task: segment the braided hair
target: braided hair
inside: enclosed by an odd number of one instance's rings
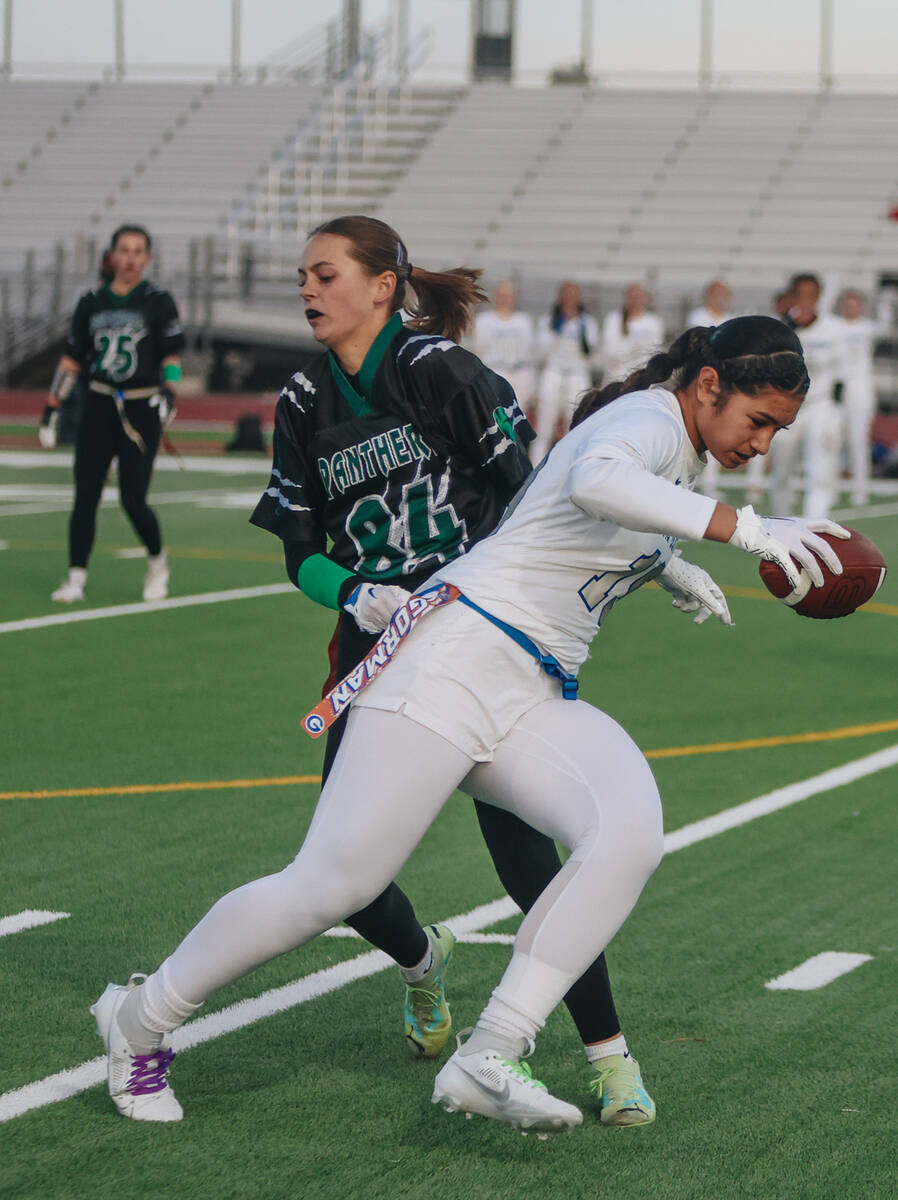
[[[679,336],[666,351],[656,354],[623,380],[587,390],[572,419],[572,427],[620,396],[671,380],[673,390],[685,388],[697,377],[702,367],[708,366],[717,370],[722,392],[715,403],[721,408],[734,390],[753,396],[768,388],[790,395],[804,397],[810,383],[799,339],[793,330],[775,318],[759,315],[733,318],[716,327],[694,326]]]

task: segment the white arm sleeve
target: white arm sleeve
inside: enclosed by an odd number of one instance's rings
[[[716,501],[669,482],[634,464],[615,458],[591,457],[580,460],[572,466],[568,482],[572,502],[591,516],[640,532],[655,532],[690,540],[702,540],[716,505]]]

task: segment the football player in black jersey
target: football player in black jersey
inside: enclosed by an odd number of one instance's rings
[[[348,216],[329,221],[309,235],[300,270],[300,287],[307,319],[324,351],[292,377],[277,403],[271,480],[251,519],[283,540],[288,576],[310,599],[341,612],[332,648],[332,673],[339,680],[370,651],[396,608],[428,575],[493,531],[509,501],[531,471],[525,448],[534,436],[508,383],[456,343],[469,323],[470,306],[484,299],[473,270],[431,272],[411,265],[404,242],[387,224],[365,216]],[[420,927],[407,896],[394,884],[347,923],[396,960],[406,981],[405,1032],[414,1053],[436,1058],[452,1030],[442,977],[455,940],[444,926]],[[568,1004],[596,1073],[602,1076],[601,1117],[604,1124],[641,1124],[654,1118],[654,1106],[635,1086],[602,955],[567,995]],[[481,829],[503,885],[525,912],[561,867],[555,844],[503,809],[475,801]],[[345,726],[345,715],[329,731],[323,771],[326,780]]]
[[[97,510],[110,463],[117,456],[121,504],[149,556],[143,588],[143,600],[163,600],[168,594],[169,570],[157,518],[146,499],[161,433],[174,415],[175,387],[181,376],[179,355],[185,340],[174,299],[143,277],[151,258],[151,237],[141,226],[123,225],[114,232],[104,262],[107,279],[78,300],[63,355],[55,373],[38,433],[42,446],[55,446],[58,409],[82,374],[87,387],[75,448],[75,499],[69,527],[69,574],[51,598],[67,604],[85,599],[87,567],[95,535]]]

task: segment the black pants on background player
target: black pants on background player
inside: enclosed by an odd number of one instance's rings
[[[75,447],[75,500],[69,527],[70,566],[86,568],[95,537],[97,510],[112,459],[118,457],[119,492],[122,506],[140,540],[153,557],[161,552],[161,534],[158,520],[146,500],[161,432],[158,410],[150,407],[146,400],[125,400],[125,412],[128,422],[144,443],[143,449],[126,433],[113,398],[90,390],[85,397]]]
[[[527,912],[562,865],[554,841],[526,824],[513,814],[475,799],[474,803],[483,836],[503,887],[522,911]],[[427,947],[409,899],[394,882],[383,893],[358,913],[346,918],[346,923],[368,941],[378,946],[402,965],[410,967],[422,959]],[[620,1029],[603,952],[566,994],[565,1001],[585,1045],[618,1036]],[[375,645],[379,636],[362,633],[350,615],[340,616],[333,669],[334,681],[342,679]],[[322,777],[326,781],[344,732],[347,714],[343,714],[328,731]],[[421,580],[408,580],[402,585],[414,588]]]

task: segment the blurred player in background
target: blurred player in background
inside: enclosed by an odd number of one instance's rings
[[[542,365],[538,386],[535,416],[536,438],[530,449],[531,460],[535,465],[541,461],[559,434],[567,430],[582,393],[591,385],[591,364],[598,348],[599,334],[596,319],[586,312],[581,291],[576,283],[568,281],[561,283],[551,314],[540,318],[537,327],[537,356]]]
[[[690,491],[709,451],[728,468],[766,452],[775,433],[793,420],[808,383],[798,340],[784,325],[768,317],[746,317],[718,328],[691,330],[624,382],[588,394],[575,417],[575,427],[534,474],[496,533],[439,567],[430,584],[449,583],[461,594],[416,626],[387,669],[358,695],[339,751],[302,848],[292,865],[223,896],[154,974],[123,987],[111,983],[93,1008],[108,1051],[110,1092],[121,1112],[139,1120],[177,1120],[183,1114],[168,1081],[168,1036],[220,986],[312,938],[378,893],[403,865],[456,786],[560,840],[572,853],[522,921],[509,965],[469,1037],[442,1068],[435,1081],[433,1101],[540,1132],[570,1127],[583,1121],[579,1109],[550,1095],[524,1062],[548,1016],[624,922],[662,854],[662,812],[651,771],[635,745],[613,720],[576,698],[576,675],[603,620],[615,601],[656,577],[685,611],[731,623],[724,595],[705,572],[676,557],[676,538],[717,540],[779,564],[796,584],[800,565],[822,584],[816,553],[838,574],[842,568],[832,548],[804,522],[758,518],[750,507],[738,511]],[[332,234],[313,237],[305,253],[303,296],[320,339],[340,321],[332,291],[321,293],[320,275],[344,263]],[[453,349],[397,329],[398,358],[426,351],[448,372]],[[323,363],[294,388],[297,407],[307,412],[330,365]],[[300,513],[310,494],[274,473],[285,504]],[[848,536],[825,520],[812,528]],[[302,424],[291,419],[280,427],[295,435]],[[377,600],[365,600],[374,625]],[[340,346],[344,366],[357,365]],[[657,385],[674,377],[674,392]]]
[[[63,355],[56,370],[39,429],[40,444],[49,449],[55,445],[60,403],[66,401],[80,377],[86,385],[74,452],[75,499],[69,526],[69,573],[52,595],[54,602],[68,603],[84,601],[88,564],[96,532],[96,515],[109,467],[117,456],[121,505],[149,556],[142,597],[148,601],[164,599],[168,593],[169,570],[158,519],[146,500],[161,432],[174,413],[174,385],[181,379],[180,352],[186,342],[172,295],[143,278],[151,259],[151,237],[141,226],[123,225],[114,232],[104,260],[100,286],[84,294],[77,303]]]
[[[688,315],[686,329],[697,326],[714,327],[729,319],[732,315],[730,311],[732,297],[730,288],[723,280],[715,279],[706,284],[703,294],[703,304],[692,309]],[[704,494],[718,498],[719,464],[711,457],[701,479],[701,486]]]
[[[687,319],[687,328],[695,326],[718,326],[731,318],[732,293],[728,285],[720,279],[714,279],[707,284],[703,293],[703,304],[691,310]]]
[[[497,284],[493,294],[493,308],[477,312],[474,323],[474,351],[484,364],[509,382],[522,409],[527,412],[535,396],[535,367],[534,363],[535,339],[534,323],[530,315],[516,309],[516,291],[514,283],[506,279]]]
[[[524,448],[533,434],[508,383],[455,343],[470,322],[470,307],[483,297],[472,271],[432,272],[411,264],[401,237],[384,222],[357,216],[330,221],[310,235],[299,276],[306,316],[325,353],[295,375],[280,398],[276,418],[272,480],[251,520],[283,539],[288,576],[308,597],[341,613],[331,662],[339,680],[365,657],[401,601],[437,569],[494,530],[512,496],[531,470]],[[428,1058],[439,1054],[451,1029],[443,976],[453,946],[452,934],[442,926],[421,927],[405,894],[393,883],[348,924],[398,962],[406,987],[405,1030],[412,1049]],[[655,1112],[627,1050],[601,955],[573,988],[568,1002],[592,1068],[589,1079],[601,1078],[600,1115],[604,1124],[645,1123]],[[527,911],[562,865],[554,842],[507,813],[476,801],[477,816],[502,885],[522,910]],[[345,718],[329,731],[323,771],[326,781],[343,733]],[[412,312],[412,321],[403,327],[400,310]]]
[[[875,342],[884,330],[880,323],[866,315],[866,299],[863,293],[855,289],[846,289],[840,297],[836,312],[842,321],[843,368],[842,372],[843,390],[842,410],[843,418],[843,435],[851,478],[852,503],[860,505],[868,502],[871,467],[871,427],[876,409],[873,369],[873,353]]]
[[[657,314],[649,309],[650,298],[648,292],[641,284],[633,283],[628,286],[623,295],[621,307],[610,311],[605,317],[602,325],[601,348],[601,362],[605,378],[612,380],[622,379],[662,346],[664,335],[663,321]]]
[[[835,382],[843,378],[845,367],[843,322],[820,307],[821,283],[813,273],[801,273],[793,277],[787,290],[791,294],[792,302],[784,321],[798,333],[811,379],[807,396],[795,424],[778,439],[771,458],[772,509],[778,513],[788,514],[793,511],[795,487],[799,464],[803,460],[805,489],[803,511],[805,517],[825,517],[834,504],[838,488],[841,417],[834,396]]]

